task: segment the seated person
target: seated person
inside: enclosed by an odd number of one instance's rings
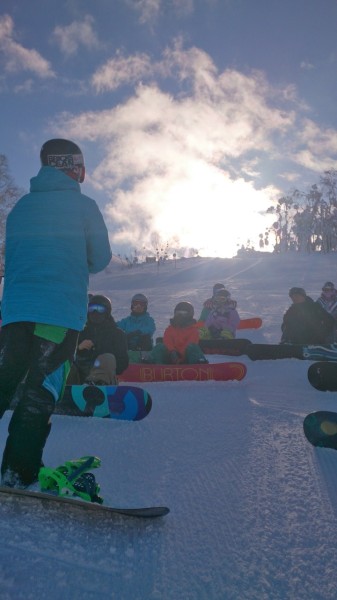
[[[139,294],[134,295],[131,301],[131,314],[117,322],[117,326],[126,333],[128,345],[128,349],[132,351],[139,350],[150,351],[153,347],[153,336],[156,329],[154,320],[147,311],[148,305],[148,301],[145,295],[139,293]]]
[[[305,290],[299,287],[294,287],[289,290],[289,295],[293,303],[288,309],[284,315],[281,327],[282,332],[281,343],[286,343],[304,345],[330,344],[332,340],[335,323],[333,317],[329,314],[316,302],[311,298],[307,296]]]
[[[317,299],[317,303],[321,305],[328,313],[332,314],[337,322],[337,290],[332,282],[326,282],[322,288],[321,296]]]
[[[220,290],[221,289],[225,289],[224,285],[220,283],[216,283],[213,287],[213,292],[212,297],[207,299],[203,304],[203,307],[200,315],[199,320],[200,321],[204,322],[206,319],[210,311],[214,308],[215,308],[214,303],[214,299],[216,292]]]
[[[240,322],[240,317],[236,309],[237,302],[231,299],[228,291],[223,288],[216,291],[213,301],[214,307],[207,316],[204,327],[201,328],[200,333],[200,337],[203,339],[211,339],[218,338],[233,339],[236,335],[236,330]]]
[[[117,383],[116,375],[120,374],[127,368],[129,361],[127,350],[127,341],[125,333],[118,328],[111,314],[111,304],[110,299],[102,295],[92,295],[89,301],[86,326],[80,333],[75,357],[67,381],[68,385],[91,383],[97,385],[113,385]]]
[[[146,362],[160,364],[194,364],[198,363],[203,364],[208,362],[200,348],[199,343],[199,330],[194,315],[194,309],[191,303],[187,302],[179,302],[174,310],[174,316],[170,321],[170,325],[164,330],[163,342],[157,343],[150,353]]]

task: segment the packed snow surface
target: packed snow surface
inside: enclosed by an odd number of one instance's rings
[[[71,458],[92,454],[102,458],[102,466],[96,473],[106,503],[116,506],[168,505],[171,512],[163,519],[147,520],[101,516],[54,503],[43,505],[13,497],[0,498],[0,599],[21,599],[212,600],[336,599],[337,595],[337,451],[312,447],[303,436],[302,419],[311,411],[337,408],[337,394],[318,392],[309,385],[306,372],[311,362],[293,359],[251,362],[246,356],[238,359],[247,365],[247,376],[240,382],[175,382],[146,384],[153,398],[153,410],[142,422],[119,422],[111,420],[54,416],[52,431],[44,453],[45,464],[53,467]],[[149,310],[158,325],[156,335],[161,336],[178,301],[191,300],[198,319],[204,299],[210,296],[214,282],[223,282],[237,300],[240,317],[262,316],[263,326],[257,331],[240,331],[237,335],[256,342],[279,343],[282,317],[290,302],[287,291],[293,286],[301,286],[316,300],[326,279],[337,283],[336,256],[310,255],[265,256],[257,254],[249,259],[190,259],[159,265],[145,265],[123,270],[117,262],[107,272],[91,277],[90,290],[110,296],[116,320],[128,314],[132,295],[140,291],[149,297]],[[10,415],[8,411],[0,423],[2,451]],[[209,356],[211,362],[231,361],[231,357]]]

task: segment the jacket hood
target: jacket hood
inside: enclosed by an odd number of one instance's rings
[[[40,169],[37,175],[30,180],[30,192],[38,192],[70,190],[80,192],[80,185],[60,170],[52,167],[45,166]]]

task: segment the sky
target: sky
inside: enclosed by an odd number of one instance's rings
[[[85,156],[87,176],[81,190],[95,199],[103,212],[109,229],[113,252],[130,255],[165,249],[204,256],[232,256],[249,239],[257,250],[259,238],[275,219],[265,211],[293,188],[304,191],[317,182],[325,170],[337,168],[337,126],[336,99],[337,44],[336,39],[337,5],[334,0],[158,0],[45,0],[2,0],[0,6],[0,103],[1,153],[7,156],[11,173],[16,183],[25,190],[29,190],[29,179],[39,171],[39,151],[44,141],[56,137],[70,138],[79,144]]]

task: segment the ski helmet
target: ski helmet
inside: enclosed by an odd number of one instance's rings
[[[222,288],[217,290],[214,296],[214,301],[224,302],[229,300],[231,295],[229,291],[224,288]]]
[[[174,314],[181,313],[185,313],[187,317],[193,318],[194,314],[194,309],[193,305],[189,302],[183,301],[184,302],[179,302],[176,306],[174,310]]]
[[[334,291],[335,289],[335,287],[333,283],[329,281],[325,283],[322,288],[323,291]]]
[[[224,285],[220,283],[216,283],[215,285],[214,283],[213,290],[213,297],[217,292],[217,291],[221,289],[225,289],[225,286]]]
[[[142,308],[143,312],[146,312],[148,304],[148,300],[146,296],[145,295],[141,293],[137,293],[132,297],[131,302],[131,312],[139,304]],[[139,310],[136,310],[136,314],[138,312],[139,314]]]
[[[51,139],[44,143],[40,152],[40,157],[42,166],[49,166],[61,170],[81,184],[84,180],[85,172],[84,159],[82,153],[78,145],[69,140],[61,139]]]
[[[103,295],[98,294],[96,295],[92,295],[92,296],[89,303],[88,310],[90,312],[95,312],[95,307],[100,307],[98,306],[104,307],[107,315],[111,314],[112,307],[111,302],[109,298]],[[96,312],[99,312],[98,308]]]

